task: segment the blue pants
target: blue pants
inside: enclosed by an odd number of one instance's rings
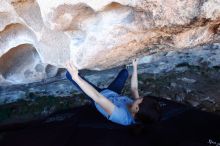
[[[119,94],[121,94],[121,92],[124,86],[129,74],[128,75],[128,70],[126,69],[122,69],[118,75],[115,79],[107,88],[101,89],[93,84],[87,80],[79,73],[79,76],[92,86],[99,92],[103,91],[104,89],[108,89],[113,91]],[[81,91],[91,100],[91,99],[80,87],[72,78],[70,73],[67,70],[66,75],[67,79],[69,80]]]

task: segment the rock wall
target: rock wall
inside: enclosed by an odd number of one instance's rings
[[[43,79],[55,76],[59,73],[59,68],[63,68],[65,61],[71,59],[79,69],[84,69],[101,70],[118,66],[128,64],[131,58],[138,57],[145,57],[152,54],[172,51],[181,51],[185,49],[194,48],[208,44],[216,43],[220,41],[220,0],[121,0],[103,0],[98,2],[95,0],[0,0],[0,81],[1,85],[28,83],[42,80]]]

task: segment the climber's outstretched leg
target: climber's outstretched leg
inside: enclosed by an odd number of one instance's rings
[[[121,94],[121,92],[124,87],[126,81],[129,75],[128,70],[126,69],[122,69],[118,75],[115,79],[108,87],[108,89],[118,93],[119,94]]]

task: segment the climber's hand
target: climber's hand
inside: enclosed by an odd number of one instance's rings
[[[137,67],[138,63],[138,58],[132,60],[133,67]]]
[[[68,61],[65,63],[66,68],[70,73],[72,77],[78,77],[78,70],[73,63],[74,62]]]

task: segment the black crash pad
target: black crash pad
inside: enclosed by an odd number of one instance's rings
[[[174,145],[179,146],[215,146],[220,145],[220,116],[210,113],[204,112],[170,101],[160,98],[156,98],[160,103],[162,110],[162,118],[160,122],[152,124],[140,125],[141,129],[141,132],[134,132],[134,126],[129,126],[127,127],[115,124],[106,119],[93,107],[89,105],[55,113],[42,120],[20,124],[8,125],[0,128],[0,146],[75,146],[80,145],[85,146],[89,145],[90,146],[132,146],[136,145],[139,146],[170,146]]]

